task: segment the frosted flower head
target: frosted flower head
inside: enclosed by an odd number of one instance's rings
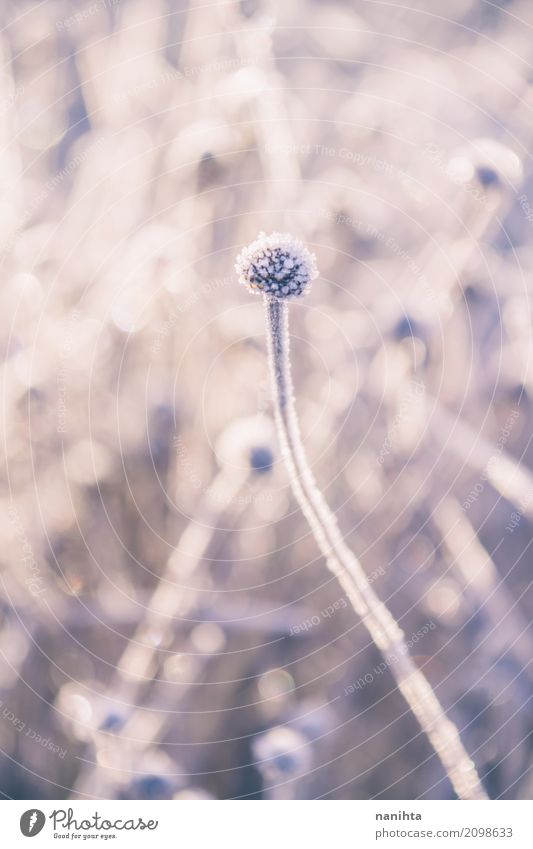
[[[239,281],[254,293],[263,294],[281,299],[299,296],[307,293],[311,283],[318,275],[315,255],[309,252],[302,242],[288,234],[274,232],[268,235],[262,232],[255,241],[241,251],[237,258],[235,267],[238,275]]]

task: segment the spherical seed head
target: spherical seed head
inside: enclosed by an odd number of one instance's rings
[[[315,255],[309,252],[302,242],[288,234],[274,232],[268,235],[262,232],[255,241],[241,251],[237,258],[235,267],[240,282],[252,292],[258,294],[263,294],[282,299],[299,296],[307,293],[311,283],[318,275]]]

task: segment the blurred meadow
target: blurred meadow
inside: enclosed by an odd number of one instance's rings
[[[262,302],[236,283],[235,255],[261,231],[292,232],[316,253],[320,274],[307,298],[291,305],[292,359],[304,440],[315,475],[374,588],[399,621],[412,652],[459,731],[491,798],[530,799],[533,794],[533,592],[531,588],[533,525],[531,302],[533,261],[533,8],[528,0],[408,0],[185,2],[178,0],[97,0],[32,2],[2,4],[0,99],[0,208],[3,477],[0,498],[0,791],[5,798],[220,799],[446,799],[455,796],[441,766],[395,686],[393,677],[325,565],[292,495],[272,428]]]

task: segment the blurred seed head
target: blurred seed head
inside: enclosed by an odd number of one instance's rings
[[[100,725],[100,729],[104,731],[112,732],[116,732],[120,731],[124,724],[125,716],[118,712],[110,712],[105,715],[103,720]]]
[[[157,800],[172,799],[175,794],[185,789],[185,781],[181,774],[183,768],[177,763],[172,761],[168,755],[158,749],[151,748],[139,755],[134,754],[130,769],[134,776],[119,790],[119,798],[128,799]]]
[[[261,0],[240,0],[239,5],[240,11],[244,18],[249,18],[261,11],[263,5]]]
[[[497,184],[499,182],[499,178],[497,170],[487,165],[479,165],[476,169],[476,177],[483,187],[487,188]]]
[[[486,187],[494,186],[498,183],[515,185],[521,182],[523,171],[522,164],[518,156],[508,147],[492,139],[482,138],[474,142],[475,153],[474,160],[477,179]]]
[[[256,737],[252,745],[254,758],[259,762],[255,765],[267,780],[280,780],[294,778],[305,773],[310,769],[312,761],[311,748],[307,740],[303,735],[291,728],[277,726]]]
[[[165,776],[154,774],[150,774],[134,780],[127,790],[125,796],[132,799],[157,800],[171,799],[174,792],[174,788],[172,782]]]
[[[253,446],[250,451],[250,464],[253,471],[261,474],[271,470],[273,463],[273,454],[269,446],[259,445],[257,446]]]
[[[469,146],[458,151],[450,161],[448,165],[448,171],[459,182],[475,181],[484,189],[490,191],[518,185],[522,180],[523,171],[522,164],[518,156],[508,147],[492,139],[486,138],[481,138],[476,140]]]
[[[252,293],[263,294],[282,299],[307,294],[311,283],[318,275],[315,255],[309,252],[302,242],[288,234],[274,232],[269,235],[261,232],[256,240],[242,250],[237,259],[235,267],[239,278],[239,282],[246,286]]]
[[[423,325],[415,319],[406,314],[404,314],[396,323],[393,330],[393,336],[398,341],[411,337],[415,337],[424,338],[426,334]]]
[[[265,474],[271,470],[275,459],[275,428],[271,419],[266,416],[254,416],[241,418],[232,423],[223,431],[216,444],[215,449],[221,465],[242,468],[254,474]]]

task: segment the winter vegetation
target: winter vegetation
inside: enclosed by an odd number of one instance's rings
[[[0,498],[0,793],[15,799],[531,799],[532,710],[533,373],[531,369],[533,10],[527,1],[449,0],[445,7],[422,3],[219,0],[209,2],[21,2],[2,9],[0,97],[0,218],[3,474]]]

